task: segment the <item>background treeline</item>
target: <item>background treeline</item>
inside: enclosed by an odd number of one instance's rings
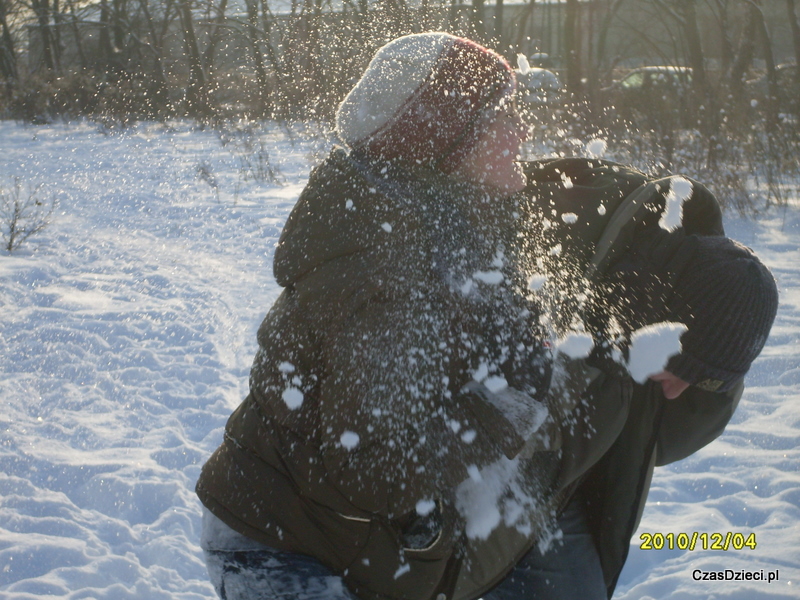
[[[800,30],[796,0],[531,0],[516,4],[503,0],[222,0],[0,0],[0,117],[37,122],[61,118],[90,117],[113,123],[183,116],[207,123],[241,118],[330,121],[336,107],[379,45],[401,34],[432,29],[449,31],[482,41],[514,60],[515,54],[547,53],[547,66],[558,74],[564,89],[558,100],[531,114],[540,135],[537,141],[560,153],[575,151],[575,140],[596,136],[606,138],[615,154],[652,171],[682,170],[723,183],[733,204],[751,205],[752,181],[767,183],[767,203],[786,199],[786,185],[798,171],[799,93],[796,74],[781,78],[781,63],[800,62]],[[679,65],[692,68],[692,80],[679,96],[660,95],[628,103],[613,94],[612,82],[628,70],[641,65]]]

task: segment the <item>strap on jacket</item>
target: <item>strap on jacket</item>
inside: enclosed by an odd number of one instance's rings
[[[655,194],[659,193],[663,180],[657,180],[644,184],[631,193],[617,208],[608,223],[595,247],[595,251],[584,273],[586,278],[591,281],[607,268],[614,255],[611,251],[624,227],[628,225],[644,204],[649,199]]]

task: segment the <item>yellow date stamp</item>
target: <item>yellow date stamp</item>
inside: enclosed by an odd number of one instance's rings
[[[692,551],[697,550],[719,550],[726,551],[731,550],[756,549],[757,543],[755,533],[746,534],[738,532],[716,533],[649,533],[645,532],[640,535],[640,550],[659,550],[666,549],[671,550],[675,549]]]

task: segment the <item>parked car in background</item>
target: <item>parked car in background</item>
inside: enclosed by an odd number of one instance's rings
[[[645,66],[633,69],[607,87],[602,90],[610,98],[618,101],[635,102],[640,99],[647,100],[657,97],[676,98],[683,97],[690,90],[692,83],[692,68],[677,66]]]
[[[604,105],[619,117],[641,128],[667,131],[675,129],[692,127],[696,121],[691,106],[692,71],[689,67],[676,66],[645,66],[630,70],[606,88],[601,89]]]

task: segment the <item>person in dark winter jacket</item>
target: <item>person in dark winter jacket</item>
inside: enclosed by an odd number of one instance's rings
[[[553,528],[561,500],[554,487],[559,463],[556,451],[524,452],[527,446],[547,447],[542,425],[549,413],[551,358],[536,306],[513,256],[518,209],[514,194],[525,186],[525,176],[515,159],[526,132],[514,106],[515,82],[512,68],[499,55],[471,41],[441,32],[404,36],[382,47],[338,110],[337,131],[347,148],[337,148],[312,174],[285,226],[274,255],[275,279],[284,288],[258,331],[259,349],[251,371],[249,395],[229,419],[223,443],[204,466],[196,490],[205,508],[203,543],[212,580],[222,598],[399,598],[410,600],[443,597],[476,598],[499,582],[522,555]]]
[[[626,345],[635,331],[664,322],[684,325],[680,351],[632,383],[629,399],[620,412],[601,414],[602,403],[587,408],[595,431],[615,431],[612,445],[597,444],[598,434],[584,430],[586,443],[565,446],[561,469],[568,472],[574,455],[583,467],[571,472],[566,482],[571,507],[585,516],[596,554],[577,564],[573,561],[552,559],[553,571],[546,581],[518,569],[513,572],[520,598],[611,598],[643,510],[654,467],[683,459],[721,435],[743,392],[743,378],[765,343],[777,311],[778,295],[774,278],[751,250],[725,237],[718,202],[702,184],[678,176],[649,181],[639,172],[610,162],[584,159],[560,159],[526,163],[528,210],[535,223],[545,222],[544,247],[529,251],[550,280],[548,294],[560,306],[569,306],[572,322],[554,319],[563,332],[575,327],[574,314],[584,318],[577,324],[593,332],[597,343],[589,363],[613,370],[614,339]],[[551,554],[568,554],[571,543],[568,539]],[[632,362],[636,347],[622,347]],[[576,591],[575,580],[580,580],[584,591]],[[668,219],[668,211],[682,218]]]

